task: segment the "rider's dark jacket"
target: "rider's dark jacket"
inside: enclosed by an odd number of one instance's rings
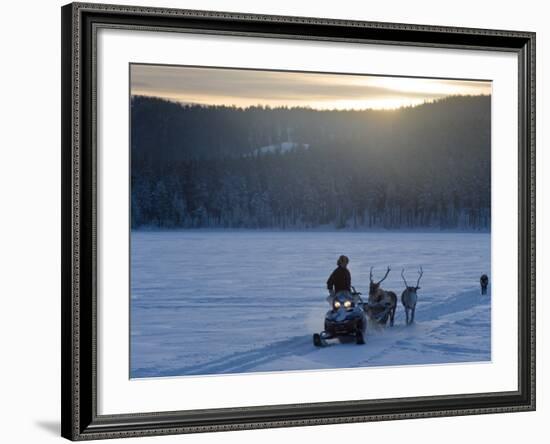
[[[332,290],[336,293],[343,290],[351,291],[351,275],[348,269],[343,267],[338,266],[332,273],[327,281],[327,289]]]

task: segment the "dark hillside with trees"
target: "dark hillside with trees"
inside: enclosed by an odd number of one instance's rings
[[[486,230],[490,228],[491,96],[457,96],[418,106],[388,111],[323,111],[301,108],[236,107],[184,105],[154,98],[133,97],[131,101],[131,193],[132,227],[193,228],[248,228],[299,229],[323,227],[343,228],[432,229]]]

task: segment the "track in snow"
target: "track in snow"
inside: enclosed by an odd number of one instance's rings
[[[490,359],[490,297],[479,296],[479,276],[490,271],[490,233],[436,233],[288,232],[191,230],[185,231],[131,232],[130,378],[295,370],[481,361]],[[383,287],[400,294],[404,285],[400,276],[401,266],[407,269],[407,279],[414,280],[419,264],[424,268],[415,326],[405,327],[403,307],[398,305],[395,327],[379,331],[368,329],[366,345],[339,344],[319,350],[312,346],[312,333],[321,331],[327,307],[325,282],[341,253],[349,255],[353,286],[366,294],[370,267],[374,266],[375,279],[391,263],[392,269]]]
[[[342,362],[344,368],[417,364],[421,355],[423,364],[471,362],[490,360],[490,294],[482,297],[477,289],[455,295],[443,302],[426,306],[419,301],[415,325],[405,326],[403,308],[399,304],[394,327],[376,327],[369,323],[365,345],[360,346],[353,343],[341,343],[337,340],[331,340],[327,347],[317,348],[312,343],[312,334],[296,336],[255,349],[229,354],[205,363],[172,368],[162,376],[195,375],[242,373],[252,371],[268,372],[274,371],[336,368],[338,362]],[[138,370],[140,377],[156,376],[156,371]]]

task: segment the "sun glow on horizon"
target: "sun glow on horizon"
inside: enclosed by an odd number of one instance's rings
[[[217,68],[177,67],[172,66],[131,64],[131,95],[156,97],[188,104],[231,106],[242,108],[257,106],[282,107],[300,107],[324,110],[363,110],[368,109],[389,110],[418,105],[451,96],[462,95],[490,95],[492,86],[491,81],[418,78],[346,74],[318,73]]]

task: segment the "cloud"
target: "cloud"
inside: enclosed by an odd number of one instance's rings
[[[419,103],[455,94],[491,94],[491,83],[486,81],[475,81],[407,78],[399,77],[317,73],[239,69],[192,67],[133,64],[131,68],[131,93],[136,94],[158,96],[182,101],[209,104],[247,106],[258,104],[277,106],[288,104],[289,106],[334,107],[339,103],[347,103],[346,107],[354,107],[353,104],[368,106],[369,102],[400,104]]]

